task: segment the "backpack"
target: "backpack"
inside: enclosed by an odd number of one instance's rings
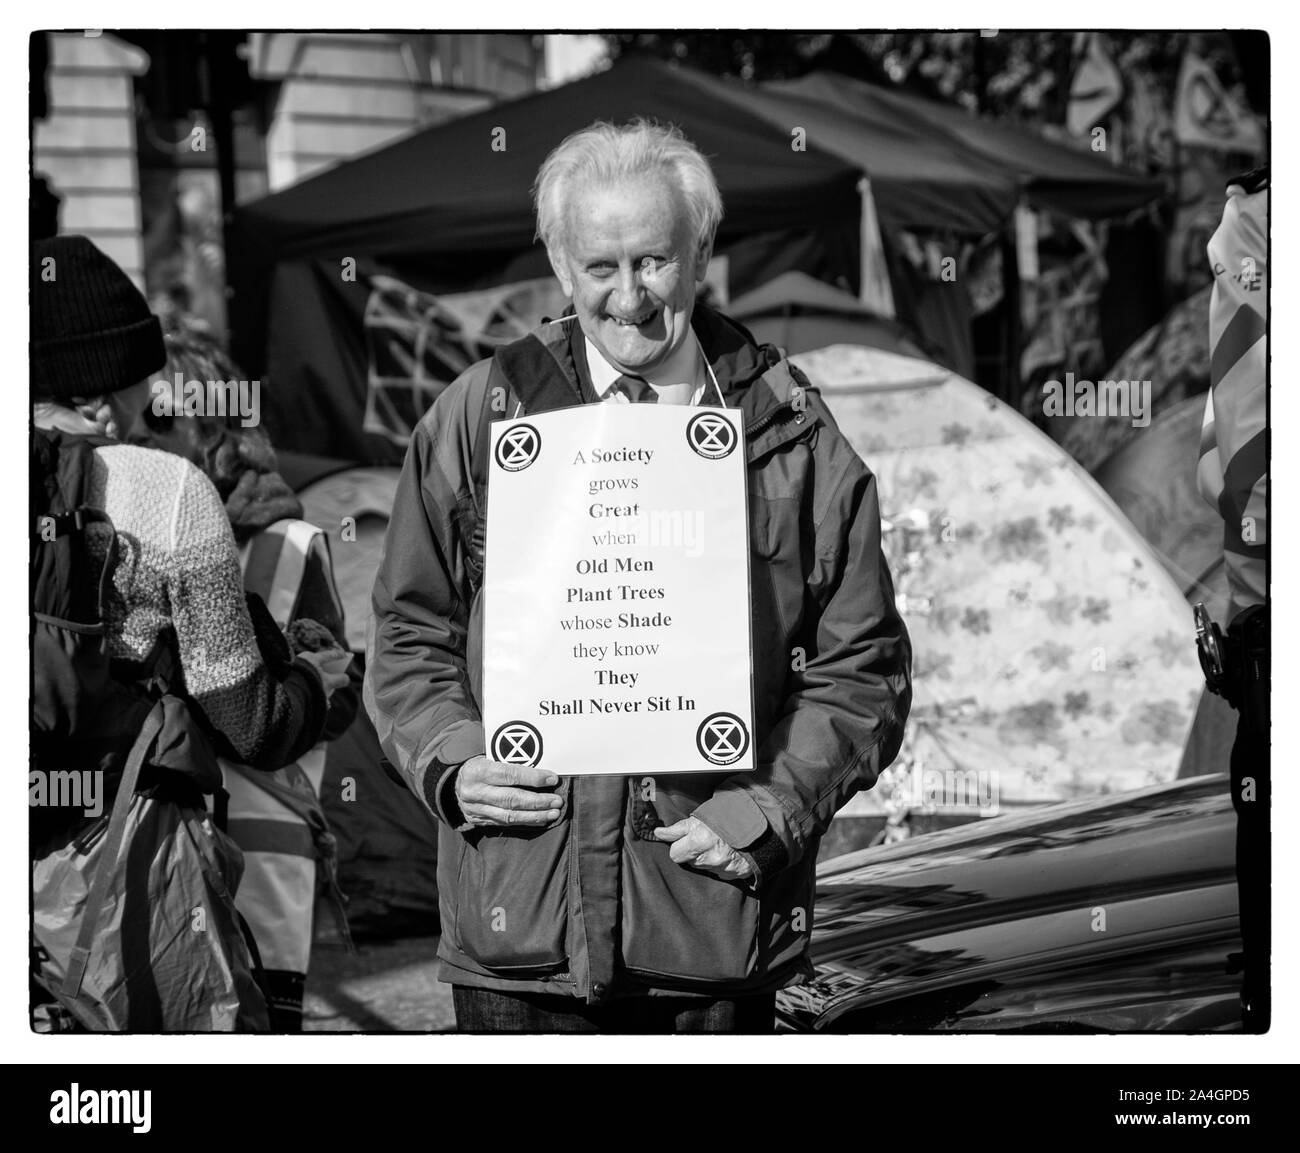
[[[112,678],[104,620],[105,599],[117,551],[117,534],[108,515],[85,504],[94,449],[108,440],[35,430],[32,440],[30,484],[31,518],[30,588],[32,603],[32,732],[35,767],[52,772],[93,759],[97,768],[109,767],[101,761],[125,758],[148,710]],[[106,525],[110,534],[107,558],[100,565],[89,547],[88,530],[92,524]]]
[[[152,652],[141,661],[115,661],[110,658],[105,611],[118,551],[118,535],[108,514],[86,503],[95,448],[114,443],[103,438],[33,431],[30,480],[32,534],[30,560],[32,683],[31,726],[33,768],[47,774],[70,770],[103,772],[109,784],[118,780],[153,708],[181,682],[176,645],[170,630],[160,637]],[[187,751],[193,757],[188,764],[173,756],[167,768],[178,768],[199,792],[210,791],[219,776],[214,756],[202,754],[206,739],[195,720]],[[90,546],[90,528],[99,524],[107,529],[107,551],[101,563]],[[178,722],[186,714],[174,709],[170,715]],[[161,768],[158,757],[149,762]]]
[[[111,441],[34,429],[30,465],[31,533],[32,773],[29,777],[34,988],[54,997],[82,1028],[158,1031],[265,1027],[265,1005],[232,899],[243,865],[235,844],[213,826],[201,804],[201,781],[220,778],[211,744],[172,682],[179,683],[173,642],[164,637],[144,663],[112,665],[104,610],[119,543],[109,516],[85,502],[95,448]],[[74,806],[66,789],[55,798],[56,784],[88,779],[98,773],[100,802],[115,790],[110,813],[78,811],[86,796],[78,787]],[[107,554],[100,564],[87,536],[91,525],[107,526]],[[205,932],[180,932],[191,917],[202,915]]]

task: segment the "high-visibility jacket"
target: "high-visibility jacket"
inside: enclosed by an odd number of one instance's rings
[[[1241,610],[1266,601],[1267,492],[1268,472],[1267,422],[1268,170],[1262,168],[1230,183],[1221,224],[1207,245],[1214,278],[1210,309],[1211,387],[1204,416],[1197,475],[1199,491],[1223,516],[1225,561],[1231,596],[1229,622]]]
[[[236,906],[250,926],[264,969],[306,974],[310,955],[319,866],[325,867],[332,892],[337,897],[332,838],[319,801],[327,745],[322,741],[296,761],[269,773],[224,759],[220,760],[227,795],[226,831],[244,852],[245,869],[236,897]],[[310,557],[319,556],[336,600],[325,532],[303,520],[278,520],[255,535],[240,550],[246,591],[259,595],[282,630],[295,618]]]

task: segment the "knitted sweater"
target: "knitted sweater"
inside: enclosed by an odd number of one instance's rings
[[[227,516],[216,490],[200,470],[178,455],[127,445],[97,447],[86,502],[108,514],[117,532],[118,556],[105,612],[112,658],[142,662],[168,627],[174,628],[185,689],[239,761],[264,769],[275,769],[301,755],[318,740],[325,718],[326,697],[316,672],[300,662],[278,678],[263,661],[245,601],[239,557]],[[99,557],[107,555],[108,529],[91,526],[89,544]]]

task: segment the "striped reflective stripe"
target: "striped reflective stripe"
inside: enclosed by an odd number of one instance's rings
[[[1267,256],[1268,192],[1246,193],[1235,185],[1231,188],[1221,222],[1207,247],[1215,277],[1210,303],[1211,385],[1202,431],[1196,475],[1199,490],[1223,517],[1225,562],[1231,596],[1229,619],[1245,606],[1264,600],[1267,523],[1265,506],[1268,478],[1266,407],[1267,403]]]
[[[295,856],[315,860],[316,856],[311,830],[304,824],[287,822],[273,819],[229,819],[226,832],[244,853],[273,853]]]
[[[1264,337],[1266,329],[1265,319],[1252,307],[1244,304],[1238,308],[1212,350],[1210,379],[1212,387],[1218,385],[1232,368],[1249,350],[1253,344]]]
[[[277,624],[284,629],[292,619],[301,594],[301,587],[308,557],[314,547],[325,548],[323,531],[310,523],[299,520],[282,520],[268,526],[247,542],[241,555],[245,590],[261,597]]]
[[[1260,339],[1246,350],[1225,372],[1223,377],[1213,386],[1211,393],[1214,402],[1216,439],[1229,456],[1234,455],[1240,446],[1265,428],[1266,418],[1264,382],[1266,378],[1266,352],[1264,339]]]
[[[303,818],[289,809],[261,786],[284,782],[303,772],[295,762],[274,773],[264,774],[221,758],[225,783],[231,797],[227,831],[245,853],[280,854],[314,860],[317,856],[312,831]],[[281,629],[287,626],[299,599],[308,554],[323,532],[315,526],[300,520],[282,520],[269,525],[249,540],[240,552],[246,590],[261,597]],[[325,757],[322,744],[303,757],[313,765]]]
[[[1246,507],[1253,495],[1253,491],[1267,471],[1266,433],[1262,430],[1237,450],[1223,473],[1223,488],[1219,500],[1219,510],[1227,525],[1227,540],[1240,539],[1242,518],[1247,515]],[[1246,543],[1258,545],[1263,543],[1258,531],[1263,526],[1257,525],[1254,540]],[[1245,551],[1239,547],[1234,551]]]
[[[1216,428],[1214,415],[1213,392],[1207,394],[1200,441],[1197,471],[1197,485],[1199,491],[1209,503],[1217,507],[1223,485],[1222,476],[1222,467],[1219,457]]]
[[[241,560],[245,591],[258,595],[264,602],[268,600],[272,590],[280,553],[284,544],[283,536],[269,528],[258,533],[247,542],[241,551]]]
[[[265,967],[305,973],[310,956],[318,854],[314,831],[306,810],[320,814],[318,797],[325,757],[325,747],[320,743],[296,762],[268,774],[222,760],[223,777],[230,797],[226,831],[245,854],[245,870],[236,897],[236,906],[251,928]],[[241,551],[245,590],[261,596],[274,620],[283,629],[290,623],[299,602],[308,558],[313,549],[321,550],[324,574],[330,575],[327,538],[321,529],[302,520],[281,520],[258,532]],[[336,605],[339,598],[330,581]]]
[[[274,581],[271,598],[267,602],[272,616],[283,629],[291,620],[299,598],[308,554],[315,539],[324,534],[315,526],[300,520],[284,522],[285,547],[281,550]]]

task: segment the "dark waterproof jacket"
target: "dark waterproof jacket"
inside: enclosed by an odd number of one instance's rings
[[[743,413],[746,433],[752,586],[756,771],[672,774],[657,779],[653,806],[664,825],[692,815],[743,852],[763,845],[761,876],[747,882],[721,880],[670,861],[668,844],[648,839],[638,812],[639,777],[562,777],[563,817],[547,830],[469,829],[455,806],[452,771],[486,749],[481,716],[481,577],[487,453],[477,446],[492,421],[593,400],[573,321],[549,323],[468,370],[442,394],[413,432],[374,589],[365,698],[385,752],[441,823],[438,871],[443,979],[470,986],[572,995],[592,1003],[623,994],[678,992],[717,996],[772,990],[807,974],[818,839],[852,794],[871,785],[897,754],[910,701],[910,647],[881,548],[877,482],[836,426],[816,391],[770,346],[757,346],[743,328],[700,305],[691,320],[727,403]]]

